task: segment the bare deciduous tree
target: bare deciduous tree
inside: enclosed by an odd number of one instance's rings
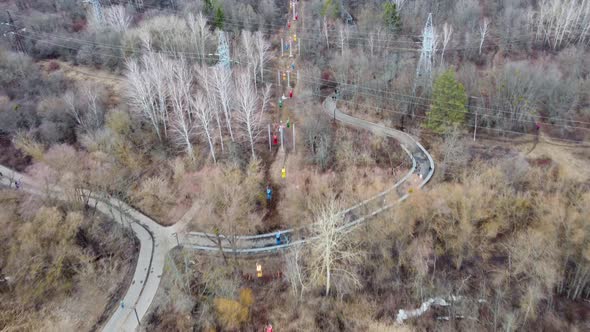
[[[260,135],[262,127],[262,121],[263,113],[270,96],[270,85],[267,85],[262,102],[262,107],[259,108],[259,98],[255,89],[252,83],[252,78],[249,73],[249,70],[238,74],[236,78],[237,97],[236,101],[238,106],[236,110],[236,118],[248,139],[251,147],[252,157],[255,158],[255,144]]]
[[[128,29],[131,22],[131,17],[128,15],[125,7],[121,5],[114,5],[108,7],[104,9],[104,23],[115,30],[120,32],[124,32]]]
[[[158,120],[159,126],[161,126],[164,132],[164,137],[167,137],[168,120],[167,99],[169,92],[168,93],[167,81],[170,74],[170,66],[171,62],[160,53],[152,51],[150,43],[148,39],[144,40],[147,50],[142,59],[143,65],[145,72],[145,78],[151,87],[152,95],[151,107]]]
[[[339,29],[339,38],[341,50],[341,55],[344,56],[344,53],[346,46],[348,32],[347,31],[347,27],[344,26],[344,24],[340,24]]]
[[[218,130],[219,140],[220,140],[221,150],[224,151],[223,134],[222,129],[222,125],[220,117],[220,109],[215,92],[214,84],[210,82],[212,68],[205,66],[201,66],[203,67],[198,67],[196,71],[199,76],[200,80],[199,81],[201,86],[204,90],[208,106],[211,110],[213,115],[214,115]]]
[[[370,51],[371,57],[375,56],[374,55],[374,37],[375,37],[373,32],[371,32],[370,34],[369,32],[368,44]]]
[[[207,42],[211,39],[211,35],[210,31],[207,26],[207,21],[204,16],[200,12],[196,17],[190,12],[186,20],[189,28],[193,36],[193,38],[196,44],[199,55],[199,63],[203,64],[204,57],[206,56],[206,48]]]
[[[201,129],[201,133],[207,140],[209,145],[210,151],[212,157],[214,162],[216,162],[216,158],[215,151],[213,133],[213,128],[211,128],[211,123],[213,119],[213,113],[215,112],[211,106],[207,104],[206,100],[202,94],[198,94],[191,98],[191,107],[194,114],[199,121],[199,126],[197,126]]]
[[[253,34],[249,31],[243,30],[241,34],[241,43],[242,53],[245,59],[243,61],[248,71],[252,73],[255,80],[258,65],[257,56]]]
[[[328,17],[324,16],[323,21],[323,29],[324,35],[326,39],[327,48],[329,49],[329,38],[328,27],[327,18]]]
[[[443,38],[442,42],[443,46],[441,54],[441,64],[443,64],[444,60],[444,54],[447,46],[451,38],[453,31],[453,26],[447,23],[444,23],[443,28]]]
[[[163,139],[161,132],[163,127],[164,132],[164,136],[166,136],[167,121],[168,117],[167,113],[166,100],[168,93],[166,76],[169,75],[168,66],[163,66],[164,59],[157,55],[148,52],[143,58],[143,69],[139,61],[135,60],[131,60],[127,61],[126,82],[126,95],[131,106],[132,110],[136,111],[143,117],[149,120],[153,127],[159,140]]]
[[[481,55],[482,46],[483,46],[485,39],[486,36],[488,32],[489,24],[490,23],[488,19],[489,18],[484,18],[479,28],[480,33],[480,37],[479,54]]]
[[[396,7],[398,11],[402,9],[403,6],[406,2],[406,0],[392,0],[391,2],[395,3],[396,5]]]
[[[305,285],[304,281],[305,277],[303,269],[301,265],[302,246],[294,246],[289,252],[285,254],[285,277],[291,286],[291,290],[295,296],[302,296],[305,289]]]
[[[264,66],[271,58],[271,53],[269,52],[270,48],[270,44],[264,37],[263,32],[259,31],[255,33],[254,42],[256,47],[256,51],[258,59],[258,66],[259,68],[261,81],[264,82]]]
[[[341,284],[346,283],[356,286],[360,286],[360,281],[354,270],[354,265],[360,261],[361,257],[350,236],[339,229],[342,224],[342,215],[338,213],[340,209],[338,203],[334,198],[330,198],[321,205],[315,208],[314,225],[314,236],[318,238],[312,242],[309,259],[310,274],[311,280],[318,284],[325,285],[326,295],[329,295],[333,279],[338,278]]]
[[[231,120],[231,112],[232,114],[230,95],[232,88],[232,81],[231,77],[232,75],[231,71],[221,66],[216,66],[210,72],[211,76],[211,80],[215,89],[218,101],[223,111],[227,127],[232,141],[235,141],[234,134],[232,129]]]
[[[76,102],[76,98],[74,92],[70,90],[68,90],[63,96],[62,98],[67,107],[66,110],[74,119],[77,124],[81,126],[83,125],[82,117],[78,107],[77,108]]]
[[[491,98],[492,104],[497,110],[503,110],[492,112],[493,117],[487,117],[494,120],[495,124],[505,129],[518,130],[526,128],[527,122],[532,124],[536,97],[539,98],[540,90],[540,85],[543,80],[539,72],[533,70],[526,65],[507,65],[496,77],[495,82],[496,87],[495,95]]]
[[[88,106],[88,114],[87,119],[89,123],[92,128],[99,128],[102,124],[104,120],[104,107],[100,103],[98,91],[98,87],[94,85],[90,84],[86,84],[82,86],[82,93]]]
[[[170,122],[170,129],[173,135],[173,139],[176,144],[183,147],[191,159],[194,160],[194,155],[193,150],[192,139],[195,133],[195,122],[190,103],[191,81],[191,73],[185,60],[181,58],[179,60],[172,63],[171,70],[171,76],[168,82],[170,93],[170,104],[172,112]]]
[[[62,98],[66,106],[66,110],[82,130],[87,131],[95,130],[101,127],[104,122],[105,113],[105,109],[101,102],[103,91],[100,86],[88,83],[89,84],[83,84],[76,93],[73,91],[67,91]]]

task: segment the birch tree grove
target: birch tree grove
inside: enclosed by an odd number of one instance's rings
[[[325,285],[325,295],[329,295],[332,283],[337,279],[339,285],[351,285],[355,287],[360,286],[360,281],[353,269],[355,264],[360,262],[361,256],[359,252],[354,246],[350,235],[337,229],[342,225],[342,215],[338,213],[340,210],[339,205],[334,198],[330,198],[326,202],[315,208],[314,215],[314,236],[318,238],[311,243],[311,250],[309,258],[310,277],[313,282],[317,284]]]
[[[203,61],[206,54],[206,47],[207,43],[211,38],[212,36],[207,26],[207,21],[204,16],[200,13],[195,17],[191,12],[187,17],[187,24],[192,34],[197,47],[197,51],[200,56],[199,61],[200,64],[203,64]]]
[[[152,50],[149,38],[143,36],[144,53],[140,60],[133,59],[127,61],[126,82],[126,95],[132,110],[150,122],[158,139],[162,141],[170,139],[172,143],[186,151],[190,158],[194,159],[192,140],[198,135],[207,141],[212,158],[215,163],[217,158],[215,151],[216,141],[219,137],[222,152],[224,149],[224,137],[228,132],[232,141],[236,141],[238,133],[246,138],[251,148],[252,156],[255,157],[255,145],[260,134],[263,115],[270,99],[270,86],[266,86],[260,95],[255,82],[260,67],[260,74],[263,79],[264,65],[270,58],[270,45],[261,32],[253,36],[250,32],[243,32],[241,45],[244,49],[246,67],[233,78],[232,70],[221,66],[208,67],[204,65],[198,65],[193,68],[185,58],[171,59],[160,53]],[[201,16],[193,17],[189,15],[187,19],[199,48],[204,49],[209,36]],[[234,125],[238,126],[239,133],[234,130]]]
[[[536,39],[548,44],[554,49],[573,43],[587,43],[590,32],[590,0],[543,0],[539,5],[539,10],[535,14],[533,23],[536,30]]]
[[[204,66],[197,68],[197,73],[199,77],[200,84],[204,91],[207,104],[210,109],[212,114],[215,118],[215,123],[216,121],[218,131],[218,135],[220,142],[222,153],[224,150],[223,135],[221,119],[219,113],[220,109],[217,100],[213,85],[210,81],[211,73],[211,68]]]
[[[215,163],[216,161],[215,148],[214,143],[213,130],[212,125],[214,109],[206,102],[205,97],[201,94],[197,94],[190,99],[191,107],[192,111],[199,122],[197,127],[200,128],[200,133],[204,136],[208,143],[210,149],[210,153],[212,158]]]
[[[147,78],[146,72],[142,70],[138,61],[132,60],[127,62],[126,81],[126,95],[132,110],[134,110],[144,118],[148,119],[152,125],[159,140],[162,141],[162,137],[160,129],[161,121],[156,109],[153,106],[152,100],[153,92],[152,85]]]
[[[230,95],[232,87],[231,71],[224,68],[220,66],[215,66],[211,71],[211,80],[216,92],[217,100],[223,111],[226,124],[232,141],[235,141],[234,134],[232,129],[231,118],[232,109],[231,108]]]
[[[236,112],[236,118],[239,124],[247,138],[251,147],[252,158],[256,158],[255,151],[255,144],[259,137],[261,132],[262,126],[263,109],[259,107],[259,98],[253,85],[253,81],[248,70],[237,74],[236,83],[237,96],[236,101],[237,105]],[[270,87],[267,87],[266,91],[270,91]],[[263,101],[263,106],[267,101]],[[264,98],[268,97],[267,96],[266,92]]]
[[[271,58],[271,53],[269,52],[270,48],[270,44],[264,37],[263,33],[261,31],[255,32],[254,41],[256,47],[256,51],[258,59],[258,66],[259,68],[261,81],[264,82],[264,66]]]
[[[160,124],[164,132],[164,137],[167,137],[168,119],[167,102],[168,92],[167,81],[170,70],[171,61],[163,57],[162,54],[151,51],[151,48],[148,48],[148,52],[143,57],[143,65],[145,69],[145,79],[147,79],[147,84],[151,84],[152,98],[152,106]]]
[[[167,102],[168,92],[167,83],[169,80],[171,61],[165,58],[160,54],[152,51],[148,41],[144,40],[147,50],[140,61],[134,60],[127,61],[126,83],[126,95],[133,110],[148,120],[152,125],[160,142],[167,136],[168,120]]]
[[[170,91],[170,104],[172,112],[170,122],[170,128],[173,140],[175,144],[183,148],[192,160],[194,159],[192,140],[195,134],[195,122],[190,103],[191,97],[191,72],[183,58],[178,61],[175,61],[171,67],[172,74],[168,83]]]
[[[250,31],[244,30],[241,34],[241,41],[243,53],[245,57],[244,62],[249,71],[253,74],[253,78],[255,79],[258,65],[258,60],[257,53],[255,47],[253,35]]]

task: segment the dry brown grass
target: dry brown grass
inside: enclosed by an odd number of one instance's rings
[[[582,182],[590,180],[590,168],[587,166],[590,161],[590,152],[588,152],[588,148],[569,148],[550,144],[540,141],[531,152],[527,154],[527,158],[538,159],[548,158],[558,164],[563,176],[567,178]],[[526,145],[519,145],[518,148],[521,152],[525,153],[529,151]]]
[[[46,207],[42,205],[44,201],[30,198],[27,194],[6,191],[0,191],[0,223],[4,230],[2,240],[2,254],[0,258],[0,269],[3,277],[9,277],[9,283],[0,293],[0,329],[4,331],[39,330],[57,331],[72,330],[91,330],[110,304],[110,297],[119,290],[119,285],[132,270],[131,262],[128,257],[133,257],[133,245],[129,238],[125,237],[118,226],[111,224],[100,216],[92,217],[86,216],[66,205]],[[23,215],[18,211],[27,210],[29,214]]]

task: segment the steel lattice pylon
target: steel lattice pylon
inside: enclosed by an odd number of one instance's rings
[[[418,85],[430,85],[432,78],[432,63],[434,50],[436,42],[436,38],[432,21],[432,14],[430,13],[429,15],[423,31],[423,38],[422,49],[419,61],[416,72],[415,86],[414,88]]]
[[[94,14],[96,22],[103,24],[104,22],[104,18],[101,4],[100,4],[99,0],[89,0],[91,3],[93,7]]]
[[[229,69],[230,67],[230,59],[229,48],[227,40],[224,32],[220,30],[219,35],[218,48],[219,64],[225,68]]]

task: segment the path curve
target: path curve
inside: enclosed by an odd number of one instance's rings
[[[132,282],[123,299],[124,306],[119,305],[102,329],[107,332],[116,331],[135,331],[138,325],[138,320],[142,319],[148,311],[158,289],[167,253],[180,243],[186,248],[199,251],[214,253],[219,252],[219,247],[211,245],[216,235],[204,233],[192,232],[185,234],[181,233],[185,222],[178,223],[172,226],[165,227],[118,199],[93,195],[88,202],[90,206],[95,206],[102,213],[112,216],[115,221],[130,227],[140,242],[140,250]],[[347,125],[372,131],[376,135],[391,137],[399,141],[402,147],[412,160],[412,168],[403,178],[387,190],[340,212],[344,217],[345,222],[340,231],[347,232],[378,214],[395,205],[396,203],[386,204],[385,196],[395,190],[400,196],[397,202],[405,200],[409,195],[407,191],[410,178],[414,175],[422,179],[417,188],[423,187],[431,178],[434,172],[434,163],[431,156],[418,141],[406,133],[350,116],[337,109],[336,102],[329,96],[322,105],[324,112]],[[289,243],[277,245],[275,241],[276,232],[251,236],[238,236],[234,246],[222,235],[222,251],[240,254],[269,254],[313,240],[307,226],[299,229],[290,229],[277,232],[289,238]],[[22,190],[37,195],[43,195],[47,193],[30,177],[0,165],[0,171],[3,175],[0,179],[0,185],[10,186],[10,181],[19,180],[22,184]],[[66,199],[66,195],[61,189],[56,187],[50,191],[61,199]]]
[[[417,187],[421,188],[428,183],[433,175],[435,167],[433,159],[426,149],[414,138],[407,133],[347,115],[339,110],[334,99],[330,96],[323,101],[322,110],[337,120],[354,127],[368,130],[379,136],[391,137],[399,141],[401,146],[412,160],[412,168],[401,180],[385,191],[340,212],[344,216],[345,222],[341,230],[348,230],[365,222],[372,217],[390,208],[396,204],[385,204],[385,196],[395,190],[399,195],[398,203],[407,199],[411,176],[414,175],[421,179]],[[264,254],[299,245],[314,239],[308,225],[295,229],[282,230],[253,236],[238,236],[231,238],[220,236],[222,243],[222,250],[227,253],[240,254]],[[212,252],[219,252],[220,248],[214,244],[215,235],[209,233],[189,232],[182,243],[189,249]],[[276,234],[281,234],[282,244],[276,244]]]
[[[138,317],[141,321],[147,312],[158,289],[167,253],[177,244],[173,235],[177,228],[172,227],[163,227],[153,220],[132,208],[120,200],[92,195],[87,204],[94,207],[103,214],[112,217],[115,221],[131,228],[140,244],[140,248],[131,285],[127,290],[123,298],[116,301],[117,307],[103,327],[102,331],[135,331],[138,325]],[[42,196],[47,194],[47,190],[28,176],[0,165],[0,171],[3,175],[0,179],[0,185],[14,188],[14,180],[20,181],[22,190],[29,193]],[[49,191],[51,195],[55,195],[57,199],[68,200],[67,196],[59,187],[54,187]],[[124,306],[119,305],[122,301]]]

